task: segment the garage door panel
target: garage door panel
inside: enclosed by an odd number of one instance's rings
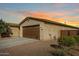
[[[39,25],[36,25],[32,26],[24,26],[23,29],[23,37],[33,38],[38,39],[40,38],[40,31],[39,33],[40,29],[39,31]]]

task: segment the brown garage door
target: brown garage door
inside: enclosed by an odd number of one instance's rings
[[[31,26],[24,26],[23,29],[23,37],[32,38],[36,39],[40,39],[40,32],[39,28],[40,30],[39,25],[33,25]]]

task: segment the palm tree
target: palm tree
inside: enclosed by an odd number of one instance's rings
[[[8,24],[6,23],[1,19],[0,22],[0,37],[1,37],[5,36],[3,35],[10,36],[11,33],[12,35],[12,32]]]

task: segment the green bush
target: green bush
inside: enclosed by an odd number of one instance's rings
[[[64,37],[60,38],[59,43],[61,45],[68,46],[72,46],[76,44],[76,41],[74,37],[70,36],[62,36]]]
[[[79,36],[74,36],[75,39],[78,44],[79,42]]]
[[[65,56],[66,54],[64,50],[60,49],[56,49],[56,50],[52,52],[52,55],[57,56]]]

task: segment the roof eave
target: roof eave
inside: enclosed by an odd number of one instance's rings
[[[31,17],[27,17],[18,25],[20,25],[26,21],[26,20],[30,19],[40,21],[45,22],[51,24],[53,24],[61,26],[68,27],[72,28],[79,29],[78,27],[73,26],[61,23],[60,23],[53,21],[44,19]]]

